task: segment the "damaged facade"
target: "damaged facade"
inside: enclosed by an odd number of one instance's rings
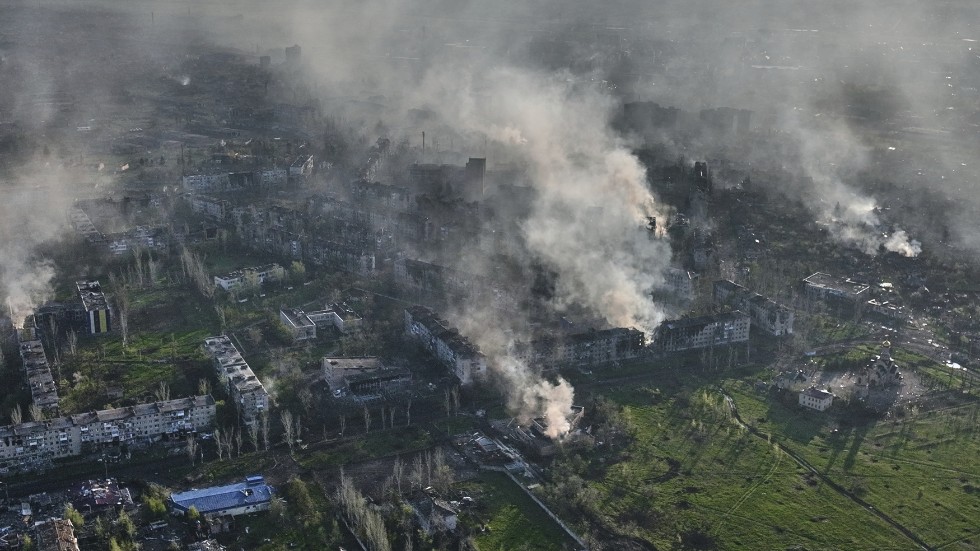
[[[487,364],[485,356],[466,338],[444,320],[440,318],[429,308],[421,306],[414,306],[404,311],[405,333],[412,340],[419,343],[449,369],[463,385],[468,385],[486,376]]]
[[[234,403],[245,425],[252,426],[259,422],[260,415],[269,411],[269,394],[232,342],[227,336],[222,335],[206,338],[204,344],[205,350],[212,357],[218,380],[227,387],[230,401]]]
[[[729,280],[719,280],[714,283],[713,296],[716,305],[727,306],[746,312],[750,315],[753,327],[760,329],[773,336],[792,335],[795,313],[791,309],[733,282]]]

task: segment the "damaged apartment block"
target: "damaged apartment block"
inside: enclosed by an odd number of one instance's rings
[[[486,376],[487,364],[486,357],[465,337],[460,334],[458,330],[436,315],[432,309],[422,306],[414,306],[404,310],[405,332],[408,337],[421,345],[440,360],[457,378],[464,385],[469,385]]]

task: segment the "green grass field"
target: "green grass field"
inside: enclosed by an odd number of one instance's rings
[[[455,486],[475,498],[478,505],[476,511],[464,514],[463,521],[475,525],[475,545],[479,551],[553,550],[572,549],[573,541],[519,488],[504,473],[484,472],[476,479]],[[481,532],[480,527],[486,527]]]
[[[678,394],[654,404],[643,390],[617,392],[610,396],[624,407],[636,436],[625,455],[626,459],[605,469],[601,476],[587,485],[593,493],[596,520],[620,535],[645,541],[667,549],[680,539],[688,547],[728,549],[781,549],[801,544],[809,549],[900,549],[908,547],[903,537],[881,521],[824,485],[814,482],[801,467],[775,447],[734,425],[720,394],[703,389],[676,388],[666,394]]]
[[[969,395],[950,396],[933,407],[913,408],[901,415],[879,420],[871,419],[849,423],[847,417],[819,414],[784,405],[753,392],[744,382],[725,385],[738,405],[743,419],[770,433],[829,477],[908,528],[930,545],[939,548],[955,545],[957,549],[973,549],[980,545],[980,526],[976,521],[980,513],[980,464],[976,459],[980,454],[980,405]]]

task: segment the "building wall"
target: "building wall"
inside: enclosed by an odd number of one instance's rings
[[[216,410],[214,401],[209,395],[136,406],[67,416],[40,422],[32,422],[0,427],[0,459],[16,461],[46,458],[59,458],[79,455],[83,449],[83,444],[102,444],[130,441],[139,437],[151,438],[192,430],[203,430],[213,425]]]

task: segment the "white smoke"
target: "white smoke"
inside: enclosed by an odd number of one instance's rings
[[[521,237],[529,255],[557,274],[557,288],[553,306],[560,310],[573,305],[582,306],[616,326],[636,327],[649,332],[665,318],[662,309],[651,299],[650,290],[662,283],[662,270],[670,263],[670,247],[661,240],[651,238],[645,228],[649,216],[664,216],[647,186],[645,170],[621,140],[608,128],[613,102],[597,88],[577,86],[567,75],[545,75],[514,68],[497,68],[487,75],[479,92],[493,97],[493,109],[481,109],[467,102],[446,98],[442,105],[459,107],[446,117],[472,133],[483,131],[528,171],[528,178],[536,192],[530,215],[521,225]],[[505,334],[499,315],[492,309],[468,305],[460,328],[488,355],[495,379],[499,381],[513,410],[522,418],[545,417],[550,437],[566,434],[575,392],[563,378],[553,383],[539,376],[536,369],[509,354],[511,337]],[[469,257],[460,264],[472,266]]]
[[[878,214],[879,206],[875,200],[844,182],[844,177],[851,177],[868,164],[868,149],[844,123],[814,119],[808,122],[800,121],[800,113],[795,113],[783,123],[795,140],[803,171],[812,180],[812,188],[801,190],[804,204],[821,220],[826,222],[831,236],[834,240],[857,248],[869,255],[877,255],[881,248],[910,257],[919,255],[921,247],[918,241],[910,240],[905,230],[897,229],[889,236],[882,228],[883,224]]]

